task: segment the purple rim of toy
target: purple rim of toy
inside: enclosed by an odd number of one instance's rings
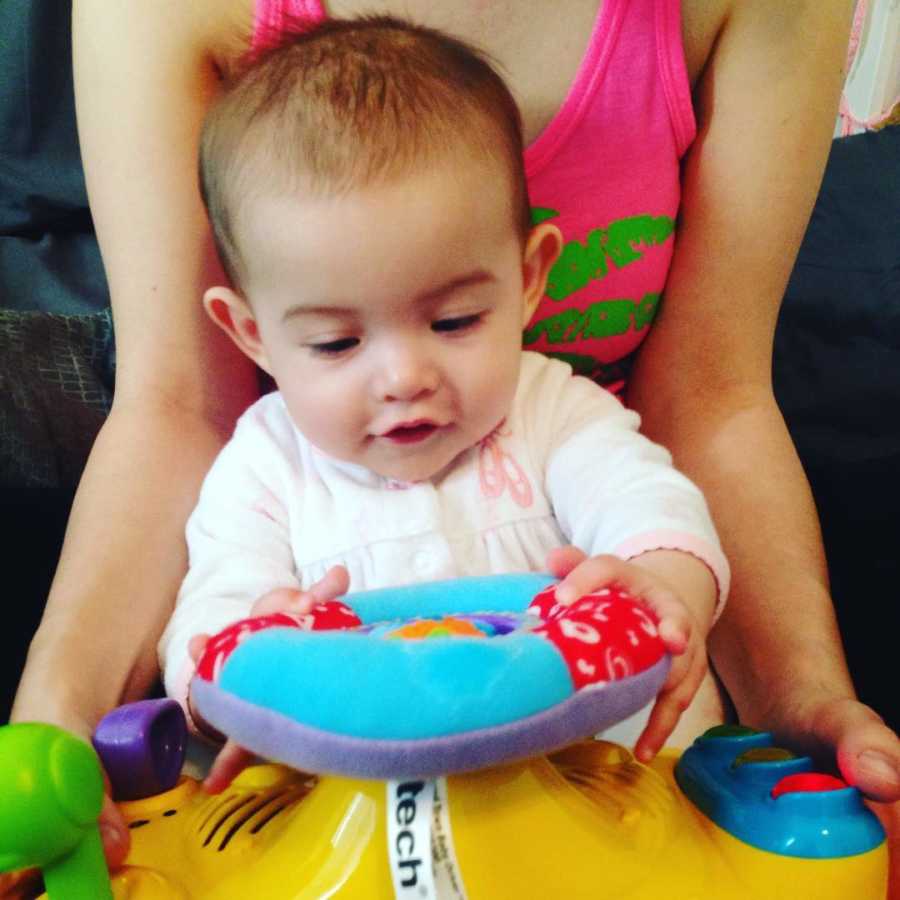
[[[257,755],[305,771],[376,779],[421,778],[474,770],[550,752],[608,728],[642,708],[656,696],[669,671],[670,661],[666,655],[651,667],[635,675],[599,686],[580,690],[560,704],[532,716],[492,728],[420,740],[380,740],[346,736],[306,726],[275,711],[245,701],[209,682],[196,678],[191,686],[192,696],[206,721]]]
[[[115,800],[132,800],[154,795],[172,788],[178,780],[185,757],[187,742],[187,727],[183,711],[178,703],[170,698],[140,701],[122,706],[110,712],[100,721],[93,735],[92,742],[109,777]]]

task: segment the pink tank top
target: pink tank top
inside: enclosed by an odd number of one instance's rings
[[[564,233],[565,247],[550,276],[547,291],[524,335],[525,346],[568,361],[577,373],[588,375],[618,393],[624,386],[633,356],[646,335],[658,307],[672,256],[675,223],[680,197],[680,161],[696,132],[681,37],[680,0],[603,0],[586,52],[565,101],[549,125],[525,151],[525,163],[535,220],[552,220]],[[320,0],[257,0],[253,48],[263,47],[290,21],[313,24],[326,16]]]

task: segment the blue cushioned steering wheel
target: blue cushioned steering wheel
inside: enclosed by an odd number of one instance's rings
[[[316,606],[307,617],[280,614],[237,622],[210,640],[191,687],[192,703],[204,720],[254,753],[305,770],[376,778],[421,777],[465,771],[546,752],[611,726],[650,702],[665,680],[670,665],[651,615],[643,605],[620,590],[605,589],[564,608],[555,602],[552,576],[523,574],[470,578],[362,592]]]

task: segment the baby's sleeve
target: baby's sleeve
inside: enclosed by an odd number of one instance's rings
[[[196,634],[213,634],[237,620],[249,616],[255,600],[270,590],[281,587],[300,587],[292,549],[285,491],[301,489],[302,478],[287,454],[289,437],[275,431],[254,406],[239,422],[234,435],[216,459],[203,484],[198,502],[186,525],[189,570],[177,595],[175,610],[160,641],[158,651],[166,692],[186,707],[187,691],[195,669],[188,652],[189,640]]]
[[[674,467],[668,450],[639,433],[640,417],[603,389],[584,378],[569,376],[565,381],[553,376],[544,383],[539,404],[532,412],[533,427],[544,433],[538,444],[544,447],[543,467],[545,486],[561,530],[569,541],[589,555],[611,554],[627,560],[652,550],[669,549],[689,553],[706,564],[716,580],[718,590],[717,617],[720,613],[728,593],[730,574],[706,501],[698,487]]]

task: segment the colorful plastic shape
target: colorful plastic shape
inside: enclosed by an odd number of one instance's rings
[[[187,727],[183,710],[177,702],[171,699],[150,699],[121,706],[106,715],[98,725],[92,738],[92,743],[103,762],[116,800],[132,800],[167,791],[175,785],[181,773],[187,746]]]
[[[56,726],[34,723],[21,723],[0,727],[0,872],[33,867],[42,868],[46,888],[53,900],[104,900],[112,895],[97,822],[103,800],[103,783],[97,756],[88,744]]]
[[[677,781],[687,797],[721,829],[753,847],[788,856],[803,858],[842,858],[867,853],[883,843],[884,832],[876,817],[864,806],[860,792],[834,776],[814,772],[812,760],[773,746],[771,734],[744,728],[739,731],[726,727],[716,727],[708,731],[684,752],[675,769]]]
[[[397,896],[513,900],[560,897],[569,900],[760,900],[876,900],[885,896],[887,865],[885,844],[852,856],[802,858],[755,848],[716,825],[679,790],[673,777],[674,755],[666,754],[643,766],[624,748],[601,741],[586,741],[551,755],[445,779],[384,782],[329,776],[317,778],[271,764],[249,768],[221,795],[209,795],[192,779],[183,779],[168,792],[119,805],[133,836],[126,868],[113,877],[115,900],[321,900],[395,900]],[[399,839],[402,853],[392,860],[388,845]],[[403,832],[416,828],[414,842]]]

